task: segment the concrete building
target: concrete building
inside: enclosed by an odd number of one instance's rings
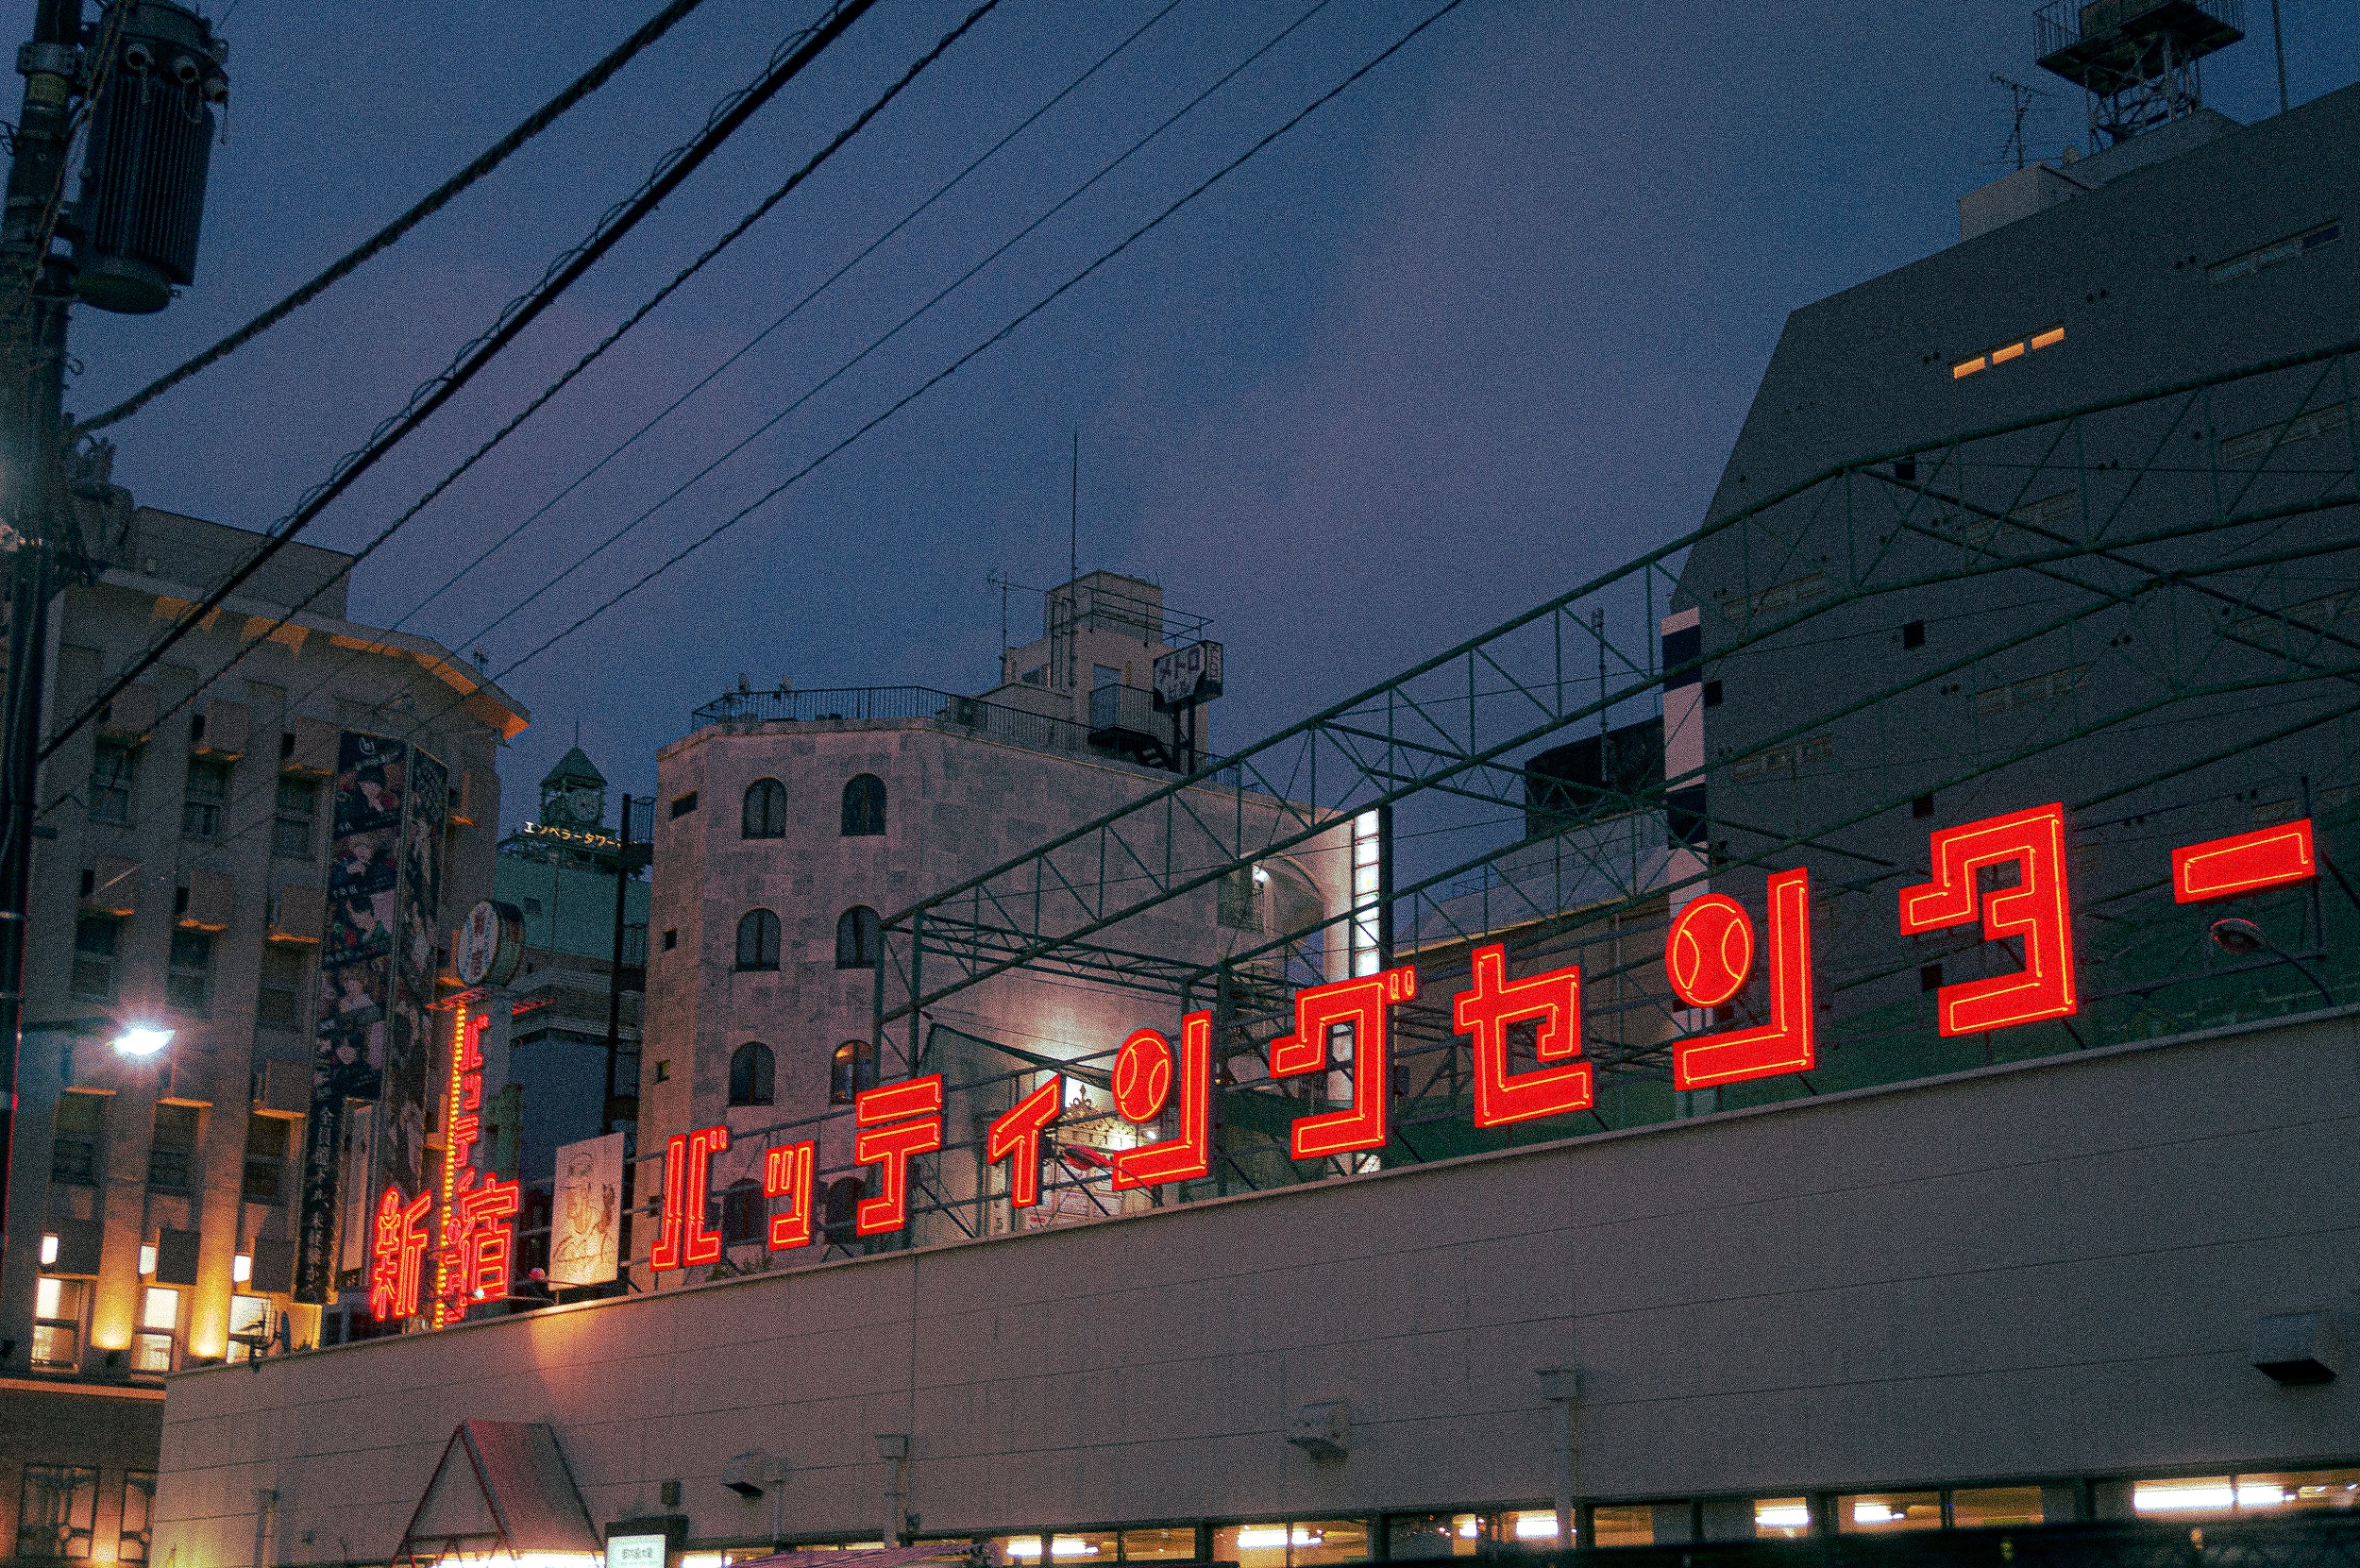
[[[1901,1534],[1973,1561],[2063,1561],[2043,1530],[2095,1553],[2187,1552],[2189,1526],[2234,1553],[2238,1523],[2349,1509],[2360,1492],[2360,1389],[2328,1372],[2353,1309],[2360,1023],[2349,1008],[1132,1216],[575,1307],[174,1380],[156,1546],[186,1568],[389,1560],[460,1422],[544,1425],[593,1523],[680,1516],[694,1568],[791,1543],[860,1543],[896,1533],[986,1543],[992,1561],[1213,1560],[1250,1567],[1453,1556],[1553,1536],[1560,1471],[1553,1399],[1570,1398],[1579,1435],[1570,1486],[1583,1541],[1608,1546]],[[580,1534],[514,1541],[519,1553],[595,1550]]]
[[[354,735],[394,737],[431,755],[440,769],[411,756],[412,793],[434,792],[412,816],[434,842],[408,847],[430,869],[439,850],[441,906],[462,908],[491,892],[498,748],[527,722],[516,704],[432,641],[346,619],[346,554],[292,544],[46,765],[33,864],[28,983],[0,1286],[0,1537],[23,1556],[143,1561],[162,1375],[177,1368],[241,1359],[319,1334],[321,1305],[295,1301],[306,1130],[323,1022],[319,954],[350,859],[338,831],[340,745]],[[98,576],[65,591],[50,614],[48,714],[70,714],[256,545],[256,534],[131,504],[123,492],[104,489],[83,518]],[[431,874],[404,897],[428,965],[436,963]],[[169,1045],[143,1059],[110,1045],[134,1023],[171,1030]]]

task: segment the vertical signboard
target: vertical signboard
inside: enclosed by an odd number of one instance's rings
[[[548,1277],[552,1286],[581,1287],[609,1283],[617,1277],[623,1166],[624,1134],[617,1132],[560,1146],[556,1152],[552,1233]]]
[[[426,1104],[425,1004],[431,999],[434,928],[447,781],[441,763],[401,741],[346,731],[340,737],[332,798],[330,858],[320,962],[316,1037],[297,1227],[296,1300],[324,1304],[335,1294],[340,1172],[348,1104],[378,1104],[373,1151],[365,1159],[412,1191],[422,1187]],[[379,1172],[355,1172],[374,1191]]]

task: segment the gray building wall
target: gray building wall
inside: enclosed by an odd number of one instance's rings
[[[1581,1495],[1644,1501],[2298,1467],[2360,1458],[2360,1396],[2350,1380],[2287,1389],[2248,1364],[2257,1318],[2312,1308],[2350,1320],[2360,1173],[2348,1155],[2360,1110],[2360,1019],[2341,1011],[2006,1067],[1108,1221],[581,1307],[173,1380],[167,1404],[158,1560],[216,1568],[249,1560],[255,1488],[279,1494],[275,1563],[385,1559],[457,1422],[480,1417],[551,1423],[596,1522],[657,1511],[660,1484],[677,1479],[697,1543],[767,1541],[771,1505],[742,1502],[718,1483],[730,1457],[759,1446],[789,1460],[783,1516],[791,1539],[860,1539],[876,1533],[886,1479],[871,1434],[910,1435],[910,1507],[935,1535],[1139,1521],[1310,1518],[1548,1499],[1552,1426],[1534,1369],[1581,1368]],[[1284,1438],[1301,1405],[1341,1398],[1352,1408],[1350,1456],[1315,1463]]]

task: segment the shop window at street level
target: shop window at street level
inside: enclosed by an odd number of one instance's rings
[[[103,1132],[105,1108],[110,1096],[70,1092],[60,1095],[56,1107],[52,1162],[52,1181],[76,1186],[97,1186],[99,1172],[99,1154]]]
[[[1127,1529],[1121,1532],[1121,1558],[1125,1562],[1188,1560],[1196,1559],[1195,1530],[1192,1526]]]
[[[1653,1544],[1654,1541],[1654,1509],[1649,1506],[1626,1507],[1599,1507],[1593,1510],[1593,1536],[1586,1544],[1603,1547]]]
[[[284,1169],[289,1144],[289,1122],[279,1118],[250,1113],[242,1183],[242,1196],[245,1201],[271,1204],[281,1201]]]
[[[175,1104],[159,1104],[155,1106],[153,1131],[149,1152],[147,1185],[156,1190],[184,1192],[190,1189],[191,1166],[197,1142],[200,1112],[195,1106]]]
[[[2007,1527],[2041,1525],[2044,1519],[2042,1491],[2036,1486],[1959,1489],[1950,1494],[1950,1525],[1956,1528]]]
[[[1240,1568],[1301,1568],[1312,1564],[1365,1561],[1371,1554],[1369,1523],[1361,1520],[1311,1520],[1282,1524],[1224,1526],[1214,1530],[1214,1560],[1238,1562]]]
[[[304,1000],[310,992],[308,954],[300,948],[278,944],[266,945],[261,955],[257,1007],[257,1022],[263,1026],[300,1033],[304,1025]]]
[[[787,798],[784,786],[777,779],[764,778],[752,783],[744,793],[741,818],[741,837],[748,839],[782,839],[785,834]]]
[[[99,1473],[94,1467],[27,1463],[22,1476],[15,1553],[18,1558],[44,1561],[86,1561],[90,1560]]]
[[[119,1515],[117,1563],[123,1568],[140,1568],[149,1560],[156,1484],[155,1472],[128,1471],[125,1474],[123,1500]]]
[[[739,970],[776,970],[779,966],[780,924],[777,915],[767,909],[754,909],[742,916],[737,927],[735,968]]]
[[[89,817],[93,821],[127,826],[132,817],[132,793],[137,750],[127,745],[100,741],[94,748],[88,791]]]
[[[2350,1509],[2360,1497],[2360,1470],[2254,1474],[2234,1476],[2186,1477],[2140,1481],[2133,1485],[2133,1508],[2136,1514],[2175,1520],[2280,1514],[2294,1510]]]
[[[167,979],[167,1000],[169,1006],[194,1017],[209,1017],[215,935],[207,931],[177,927],[171,936]]]
[[[1812,1521],[1811,1509],[1805,1497],[1757,1498],[1754,1503],[1755,1535],[1757,1539],[1799,1539],[1810,1534]]]
[[[313,856],[319,788],[313,780],[298,776],[283,776],[278,781],[272,836],[273,855],[306,860]]]
[[[226,763],[207,758],[190,758],[185,784],[182,836],[204,841],[219,840],[223,833],[225,809],[228,792],[230,767]]]
[[[1499,1521],[1499,1535],[1503,1541],[1519,1543],[1525,1547],[1545,1549],[1554,1545],[1557,1532],[1557,1517],[1553,1509],[1510,1510],[1502,1514]]]
[[[1847,1495],[1837,1498],[1836,1525],[1839,1531],[1846,1533],[1890,1533],[1913,1530],[1939,1529],[1944,1522],[1941,1496],[1938,1492],[1906,1492]]]
[[[179,1324],[180,1290],[167,1287],[150,1286],[143,1289],[139,1331],[134,1335],[130,1370],[143,1374],[161,1374],[173,1371],[175,1343]]]
[[[882,780],[872,774],[863,773],[850,780],[844,787],[841,805],[841,836],[882,836],[886,832],[886,791]]]
[[[33,1365],[37,1371],[74,1372],[78,1366],[89,1285],[84,1279],[42,1276],[37,1281],[35,1323],[31,1345]]]
[[[1389,1558],[1393,1561],[1476,1556],[1487,1552],[1494,1525],[1490,1515],[1478,1513],[1391,1515],[1386,1522]]]
[[[760,1042],[748,1041],[735,1049],[731,1059],[728,1104],[732,1106],[768,1106],[774,1103],[774,1054],[767,1046]]]
[[[111,1000],[115,993],[115,969],[122,921],[114,916],[84,914],[76,919],[74,956],[70,978],[70,989],[75,996],[97,1000]]]
[[[864,905],[856,905],[844,912],[837,922],[835,965],[840,969],[875,968],[881,944],[881,920],[875,910]]]
[[[850,1041],[838,1046],[832,1058],[830,1103],[835,1104],[852,1104],[858,1094],[874,1086],[873,1053],[867,1041]]]

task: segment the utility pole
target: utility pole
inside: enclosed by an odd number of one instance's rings
[[[61,197],[72,137],[70,104],[78,92],[81,0],[39,0],[32,39],[18,51],[18,68],[25,81],[0,220],[0,516],[5,518],[8,576],[8,642],[4,715],[0,720],[0,1052],[5,1052],[9,1095],[0,1113],[0,1247],[13,1247],[21,1239],[8,1233],[8,1190],[24,1008],[32,836],[36,814],[47,616],[60,547],[70,535],[62,474],[62,381],[74,264],[52,245],[54,212]]]

